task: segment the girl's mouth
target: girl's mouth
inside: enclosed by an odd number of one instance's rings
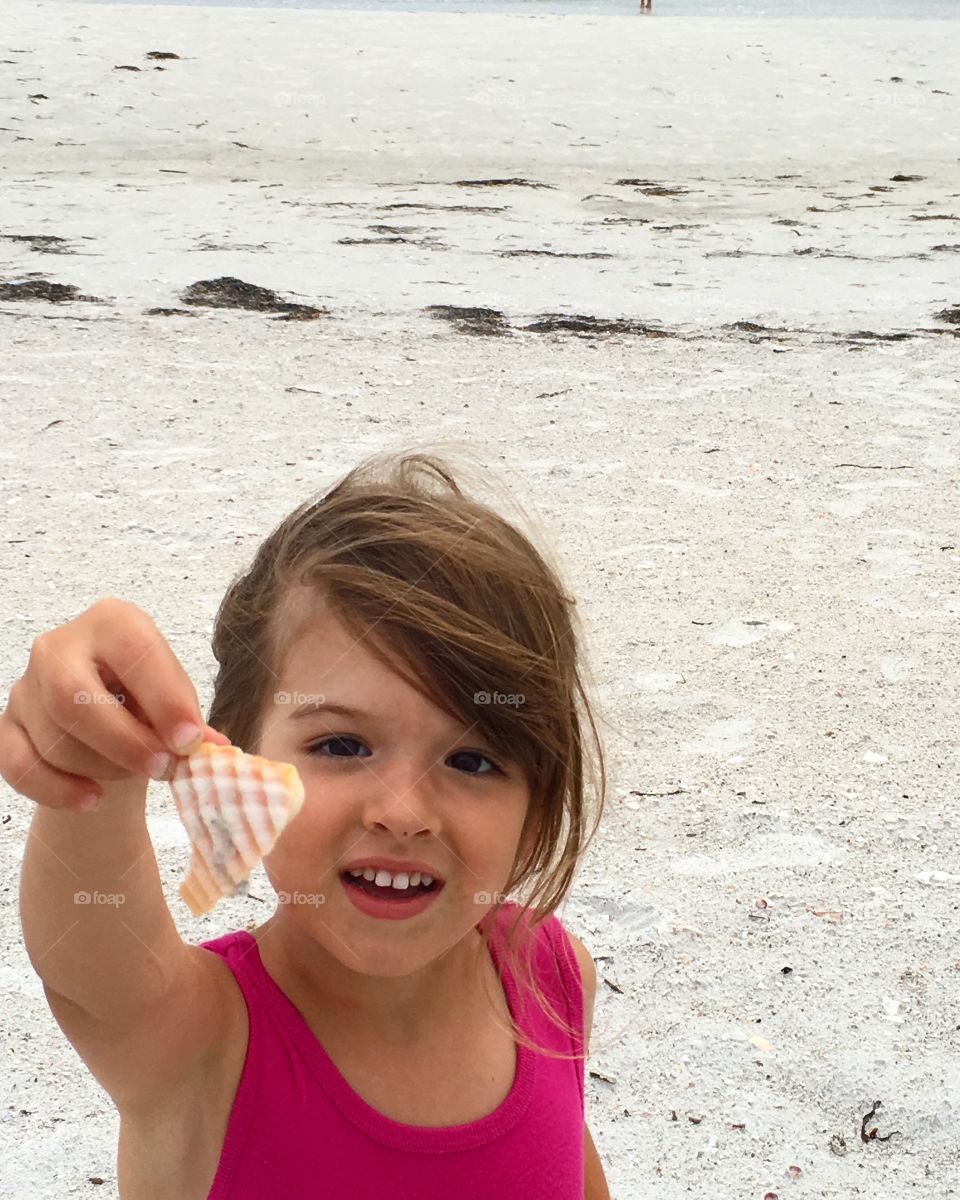
[[[371,916],[389,919],[403,919],[416,915],[432,905],[445,885],[436,879],[430,884],[400,889],[389,886],[378,886],[375,882],[366,880],[362,876],[354,877],[342,871],[340,877],[348,898],[361,911]]]

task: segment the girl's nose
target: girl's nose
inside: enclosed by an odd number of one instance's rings
[[[423,775],[421,767],[419,775],[412,771],[403,773],[395,772],[381,778],[373,788],[368,803],[368,820],[381,824],[399,837],[413,836],[424,830],[436,832],[438,828],[437,812],[432,788],[428,778]]]

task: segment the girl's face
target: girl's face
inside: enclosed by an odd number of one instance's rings
[[[504,888],[513,864],[530,798],[523,773],[481,738],[477,727],[464,728],[391,671],[327,611],[293,644],[262,719],[259,754],[296,765],[305,788],[304,806],[263,863],[281,902],[275,916],[296,939],[306,935],[351,971],[382,976],[404,976],[438,959],[471,932]],[[379,858],[422,861],[445,884],[431,905],[418,914],[398,921],[371,916],[354,907],[340,875],[349,863]],[[355,710],[350,715],[325,711],[322,705],[339,705]]]

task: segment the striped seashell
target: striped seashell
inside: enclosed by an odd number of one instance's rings
[[[196,916],[210,912],[221,897],[237,895],[260,860],[270,852],[284,828],[300,812],[305,791],[295,766],[244,753],[240,748],[207,742],[189,755],[178,758],[169,782],[182,821],[194,848],[186,876],[180,885],[180,895]]]

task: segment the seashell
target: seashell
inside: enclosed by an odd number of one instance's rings
[[[186,875],[179,887],[180,894],[196,917],[209,912],[221,898],[239,893],[257,864],[270,852],[280,835],[303,805],[304,789],[295,766],[244,753],[238,747],[205,742],[191,754],[177,759],[169,781],[181,820],[194,848]]]

